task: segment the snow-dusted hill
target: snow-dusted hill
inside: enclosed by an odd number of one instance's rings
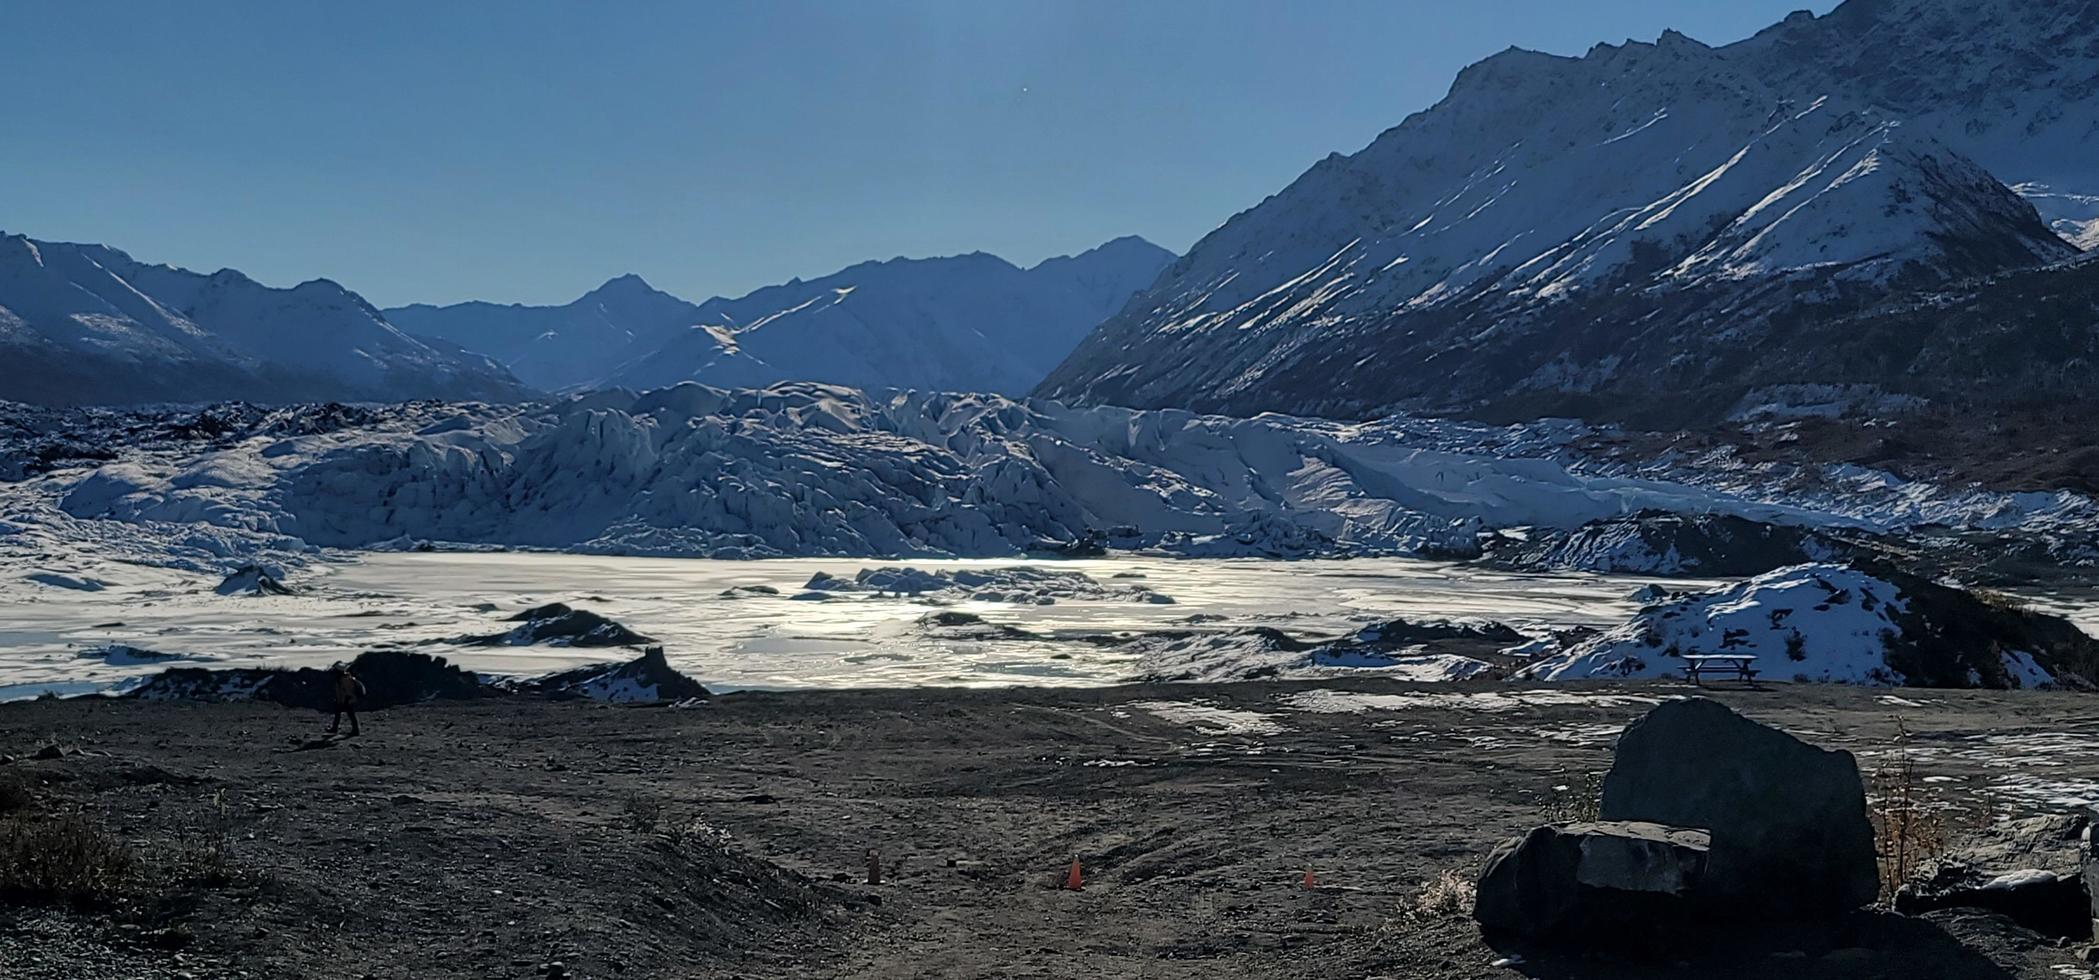
[[[1846,80],[1857,68],[1777,71],[1773,59],[1817,57],[1820,46],[1784,38],[1839,30],[1799,19],[1752,42],[1715,50],[1672,31],[1653,44],[1600,45],[1580,59],[1510,49],[1463,71],[1442,103],[1414,115],[1352,156],[1330,155],[1278,194],[1225,223],[1085,343],[1037,391],[1053,397],[1115,404],[1359,416],[1399,407],[1624,414],[1624,405],[1675,397],[1674,415],[1713,407],[1793,326],[1957,280],[2070,259],[2076,250],[2042,223],[2030,204],[1962,152],[1974,127],[1918,119]],[[1947,18],[1975,6],[1927,0],[1853,0],[1835,25],[1927,7]],[[2050,153],[2060,134],[2046,126],[2030,134],[2035,160]],[[2017,157],[2017,140],[2000,132],[1993,159]],[[2003,34],[2028,40],[2045,26],[2019,20]],[[2074,72],[2080,55],[2043,51],[2062,72]],[[2053,166],[2020,172],[2064,187]],[[2006,85],[2043,84],[2029,71],[2007,75]],[[1960,72],[1986,72],[1981,54]]]
[[[1711,590],[1663,599],[1647,606],[1627,622],[1549,653],[1519,671],[1519,676],[1543,680],[1682,676],[1686,656],[1748,655],[1762,680],[1917,686],[2027,688],[2058,685],[2089,687],[2099,666],[2099,642],[2062,620],[2034,613],[2011,603],[1938,585],[1898,572],[1815,562],[1782,568]]]
[[[44,242],[10,234],[0,241],[0,398],[52,404],[81,404],[240,399],[256,401],[517,398],[525,391],[511,375],[482,357],[440,350],[401,333],[359,296],[328,280],[315,280],[287,289],[268,288],[230,269],[206,275],[164,265],[147,265],[107,246]]]
[[[797,379],[860,386],[1019,393],[1034,385],[1096,325],[1115,312],[1174,259],[1172,254],[1138,238],[1126,236],[1075,256],[1052,258],[1025,270],[989,254],[862,263],[825,277],[764,288],[736,299],[716,298],[696,305],[650,288],[636,276],[621,277],[564,307],[532,307],[471,303],[445,307],[415,306],[389,310],[387,315],[410,332],[435,336],[490,355],[529,382],[550,389],[615,385],[641,389],[691,381],[730,386],[758,386]]]

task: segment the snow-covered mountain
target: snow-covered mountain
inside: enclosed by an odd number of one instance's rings
[[[444,306],[418,304],[384,310],[386,317],[401,329],[419,337],[436,338],[496,359],[526,383],[548,391],[598,381],[628,360],[654,349],[706,316],[700,306],[654,288],[634,274],[614,278],[567,305],[533,306],[470,302]]]
[[[2032,201],[2056,230],[2088,249],[2099,245],[2099,166],[2094,165],[2093,145],[2099,138],[2099,9],[2088,0],[1850,0],[1822,18],[1799,12],[1752,38],[1726,47],[1728,57],[1752,65],[1761,76],[1783,90],[1844,92],[1852,99],[1878,106],[1969,156]]]
[[[2088,2],[2041,3],[2052,15],[1994,17],[1998,7],[1937,0],[1853,0],[1825,19],[1802,15],[1742,43],[1718,50],[1671,31],[1652,44],[1599,45],[1579,59],[1511,49],[1464,70],[1442,102],[1407,119],[1352,156],[1330,155],[1278,194],[1227,221],[1089,339],[1037,389],[1050,397],[1128,405],[1355,416],[1402,408],[1628,416],[1628,405],[1663,405],[1673,415],[1720,409],[1742,395],[1741,378],[1800,325],[1961,280],[2071,259],[2077,249],[2044,225],[2030,203],[1962,150],[2034,164],[2012,172],[2075,196],[2080,168],[2059,146],[2091,87],[2072,88],[2063,114],[2008,128],[1979,121],[1995,97],[2053,85],[2091,66],[2089,43],[2067,53],[2047,49],[2049,37],[2092,35]],[[1951,68],[1915,58],[1915,73],[1942,72],[1940,97],[1876,76],[1878,86],[1853,84],[1875,62],[1910,57],[1899,45],[1929,42],[1912,26],[1877,34],[1871,25],[1928,14],[1935,31],[2001,40],[1930,43]],[[1843,37],[1878,54],[1820,61]],[[2045,69],[1995,73],[2021,55],[2044,59]],[[1940,109],[1929,119],[1914,118],[1897,94]],[[1976,118],[1949,116],[1954,97],[1965,96]]]
[[[107,246],[47,242],[7,234],[0,243],[0,398],[47,404],[107,404],[234,399],[254,401],[516,398],[525,391],[507,372],[480,356],[441,350],[403,334],[362,298],[331,281],[315,280],[287,289],[268,288],[231,269],[205,275],[165,265],[147,265]]]
[[[529,382],[550,389],[616,385],[642,389],[691,380],[730,386],[758,386],[792,379],[880,387],[1020,393],[1036,383],[1097,324],[1117,311],[1174,259],[1172,254],[1138,238],[1126,236],[1075,256],[1053,258],[1025,270],[988,253],[863,263],[822,278],[767,287],[736,299],[716,298],[696,305],[650,288],[636,276],[622,277],[563,307],[529,307],[471,303],[445,307],[413,306],[386,311],[403,328],[487,353]]]

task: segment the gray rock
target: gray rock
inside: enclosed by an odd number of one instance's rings
[[[1656,928],[1672,921],[1687,921],[1696,914],[1694,895],[1707,865],[1709,840],[1703,831],[1634,822],[1600,822],[1542,826],[1501,846],[1489,857],[1478,883],[1474,916],[1485,931],[1534,939],[1576,939],[1591,943],[1607,942],[1612,936],[1653,935]]]
[[[2088,845],[2088,817],[2083,814],[2041,816],[2008,821],[1967,834],[1898,890],[1894,901],[1898,911],[1914,915],[1947,908],[1975,908],[2000,913],[2035,931],[2074,939],[2090,937],[2094,917],[2083,876]]]
[[[2088,816],[2083,834],[2082,875],[2089,900],[2089,910],[2094,938],[2099,938],[2099,816]]]
[[[1614,762],[1604,781],[1599,818],[1608,821],[1641,821],[1708,830],[1712,848],[1701,894],[1730,913],[1800,919],[1853,909],[1874,902],[1879,890],[1873,831],[1867,817],[1862,779],[1850,752],[1816,748],[1776,729],[1754,722],[1710,699],[1696,698],[1665,702],[1628,727],[1618,740]]]

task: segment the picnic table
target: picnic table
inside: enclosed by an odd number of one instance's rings
[[[1758,671],[1753,668],[1756,656],[1733,654],[1701,654],[1683,656],[1685,676],[1695,685],[1702,686],[1701,677],[1706,676],[1730,676],[1741,681],[1753,683]]]

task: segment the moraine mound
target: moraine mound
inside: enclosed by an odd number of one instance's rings
[[[170,668],[131,689],[126,696],[142,700],[218,702],[261,701],[320,711],[330,710],[334,702],[334,681],[326,669],[241,668],[221,670],[193,667]],[[471,699],[495,694],[474,674],[447,662],[444,658],[409,652],[379,650],[360,654],[349,667],[366,688],[360,708],[383,708],[441,699]]]
[[[670,667],[661,647],[652,647],[636,659],[620,663],[590,665],[534,679],[487,678],[450,663],[445,658],[416,652],[382,650],[363,652],[348,666],[367,689],[359,708],[378,709],[431,701],[530,696],[559,700],[584,699],[626,704],[689,701],[711,696],[703,686]],[[187,701],[211,703],[257,701],[326,712],[333,706],[333,679],[328,671],[319,669],[171,667],[130,689],[124,696],[147,701]]]
[[[937,640],[976,642],[988,641],[1041,639],[1040,634],[1015,626],[991,622],[976,614],[953,611],[942,611],[922,616],[912,624],[915,632],[927,638]]]
[[[113,643],[83,649],[75,654],[75,659],[99,661],[108,666],[138,666],[179,661],[208,661],[218,659],[207,655],[165,652],[118,643]]]
[[[1356,642],[1363,633],[1334,642],[1317,643],[1298,640],[1270,627],[1249,627],[1216,632],[1154,634],[1131,641],[1124,648],[1140,657],[1136,673],[1144,682],[1216,682],[1269,679],[1306,679],[1367,675],[1410,681],[1454,681],[1485,675],[1496,669],[1490,662],[1449,652],[1430,652],[1424,644],[1400,645]]]
[[[293,595],[298,591],[282,582],[282,572],[251,563],[243,565],[227,575],[215,589],[216,594],[227,596]]]
[[[2055,686],[2088,688],[2099,666],[2099,643],[2065,620],[2028,610],[1990,594],[1960,590],[1879,566],[1804,564],[1776,570],[1720,588],[1650,604],[1625,623],[1547,654],[1518,673],[1520,677],[1543,680],[1679,677],[1686,655],[1739,654],[1755,657],[1762,680],[1944,687],[2029,688]]]
[[[704,700],[711,695],[705,687],[668,666],[663,647],[651,646],[638,659],[618,664],[584,666],[527,681],[519,687],[528,692],[556,699],[586,699],[620,704],[682,702]]]
[[[574,647],[639,646],[653,642],[653,638],[634,631],[599,614],[556,602],[528,609],[509,617],[508,621],[522,624],[502,633],[458,637],[440,642],[458,645],[485,646],[526,646],[539,644]]]
[[[1483,536],[1483,564],[1521,571],[1577,571],[1674,576],[1749,576],[1796,564],[1838,560],[1857,553],[1858,548],[1815,529],[1762,522],[1728,514],[1679,514],[1648,510],[1637,514],[1591,521],[1573,529],[1532,528]]]
[[[1172,604],[1174,599],[1142,585],[1107,586],[1081,572],[1051,570],[1028,566],[927,571],[907,566],[887,566],[859,570],[851,580],[819,571],[804,585],[804,594],[862,593],[947,601],[972,601],[1048,605],[1061,599]]]

